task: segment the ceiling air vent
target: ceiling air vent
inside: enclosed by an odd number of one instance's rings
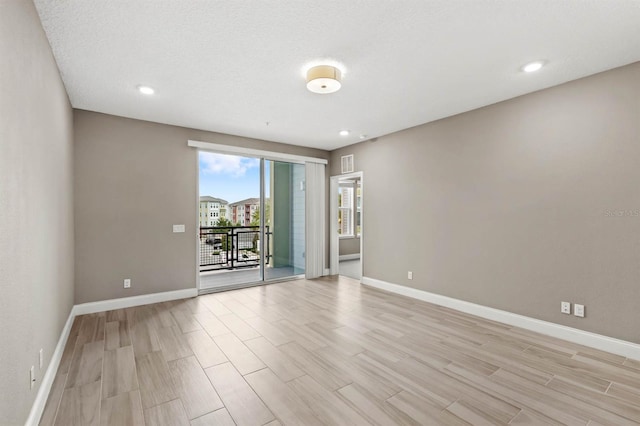
[[[341,173],[343,174],[348,173],[352,173],[354,170],[354,156],[352,153],[351,155],[343,156],[341,158]]]

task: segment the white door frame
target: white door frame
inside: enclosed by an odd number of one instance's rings
[[[354,172],[330,177],[330,255],[330,275],[337,275],[339,272],[339,246],[338,223],[338,198],[334,195],[338,193],[340,179],[348,179],[359,178],[361,183],[361,220],[360,224],[361,228],[360,237],[360,251],[361,277],[364,276],[364,253],[363,249],[364,233],[364,177],[362,171]],[[354,213],[354,221],[355,219],[355,211]]]

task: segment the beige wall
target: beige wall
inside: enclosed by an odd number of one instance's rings
[[[640,343],[640,317],[637,306],[640,299],[640,94],[640,62],[631,65],[439,121],[400,132],[332,152],[332,175],[339,174],[340,156],[355,153],[355,169],[364,171],[364,276],[386,281]],[[563,315],[559,311],[561,300],[586,304],[586,319]],[[407,280],[407,270],[414,271],[414,281]],[[394,219],[386,214],[393,205]]]
[[[71,109],[47,40],[32,2],[23,0],[1,0],[0,5],[0,235],[2,242],[0,246],[0,425],[20,425],[24,424],[73,303],[72,120]],[[37,381],[33,389],[29,389],[29,367],[35,364]],[[44,350],[44,368],[38,368],[38,350]]]
[[[339,239],[339,255],[343,255],[360,254],[360,238],[355,237],[353,238],[343,238]]]
[[[198,195],[197,190],[197,149],[187,147],[188,139],[323,158],[329,158],[329,152],[190,129],[77,110],[74,114],[75,144],[75,191],[76,275],[75,302],[80,303],[195,287],[197,254],[196,249]],[[172,224],[186,224],[186,233],[172,233]],[[123,289],[123,278],[132,278],[132,289]]]

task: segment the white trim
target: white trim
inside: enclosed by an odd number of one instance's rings
[[[269,160],[273,160],[277,161],[282,160],[288,162],[301,163],[310,162],[328,165],[328,160],[319,158],[296,155],[243,147],[204,142],[191,140],[188,140],[188,146],[210,151],[236,155],[246,155],[256,157],[262,157]]]
[[[338,197],[334,196],[338,191],[340,180],[358,178],[360,179],[361,200],[361,206],[360,211],[361,215],[361,219],[360,223],[361,229],[360,235],[352,238],[360,238],[360,258],[363,259],[364,241],[363,237],[364,233],[364,202],[365,198],[364,183],[364,174],[361,170],[356,172],[334,176],[330,176],[330,192],[329,196],[330,212],[330,234],[329,238],[330,250],[329,263],[330,271],[330,275],[335,275],[339,274],[339,244],[340,238],[337,227],[338,217]],[[361,262],[361,277],[364,273],[364,262]],[[354,227],[355,225],[355,211],[354,213]]]
[[[339,261],[350,260],[355,260],[360,259],[360,253],[353,253],[355,254],[339,255]]]
[[[330,192],[329,196],[330,212],[330,235],[329,239],[330,249],[329,263],[330,271],[330,275],[335,275],[339,274],[339,245],[338,222],[338,197],[334,195],[337,194],[339,189],[339,176],[330,176]]]
[[[186,289],[165,292],[148,294],[136,296],[92,302],[75,305],[73,311],[74,315],[81,315],[137,306],[167,301],[196,297],[198,294],[198,288],[190,288]]]
[[[194,265],[196,280],[196,288],[199,292],[201,288],[200,263],[200,222],[201,218],[200,203],[200,189],[199,185],[200,181],[200,166],[199,155],[195,155],[196,182],[195,187],[196,201],[196,213],[197,215],[195,231],[195,237],[196,255],[194,259]],[[229,208],[227,204],[227,209]]]
[[[330,274],[330,268],[324,268],[323,275],[324,276],[329,276]]]
[[[391,292],[453,309],[480,317],[558,338],[633,359],[640,360],[640,344],[634,343],[582,330],[521,315],[465,301],[383,281],[368,277],[362,277],[362,283],[366,285]]]
[[[37,425],[40,421],[60,363],[70,332],[75,316],[74,311],[75,305],[70,312],[46,371],[43,377],[35,399],[26,422],[26,426]]]

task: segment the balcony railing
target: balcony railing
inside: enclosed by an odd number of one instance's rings
[[[263,246],[260,241],[260,226],[233,226],[231,227],[200,227],[200,271],[232,270],[241,268],[256,267],[260,265],[260,251]],[[269,264],[270,257],[269,248],[270,233],[268,225],[265,230],[266,245],[264,243],[265,257],[265,264]]]

